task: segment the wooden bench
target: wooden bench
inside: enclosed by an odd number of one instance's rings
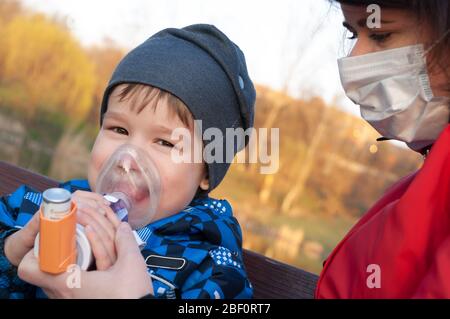
[[[309,299],[313,298],[318,276],[303,270],[280,262],[266,257],[262,255],[248,250],[244,250],[244,260],[249,277],[254,287],[254,295],[255,299]],[[0,196],[11,193],[22,184],[26,184],[40,191],[58,185],[58,182],[49,178],[4,162],[0,161]]]

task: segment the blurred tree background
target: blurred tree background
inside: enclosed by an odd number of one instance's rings
[[[234,164],[223,183],[211,195],[229,199],[243,228],[245,247],[316,273],[320,272],[323,261],[356,221],[395,180],[417,169],[422,161],[417,154],[389,143],[376,143],[377,133],[361,119],[344,112],[333,105],[326,105],[320,97],[297,99],[288,96],[287,91],[278,92],[264,86],[257,86],[256,117],[255,128],[280,128],[278,173],[265,175],[259,173],[260,164]],[[91,148],[98,130],[100,104],[104,89],[115,67],[126,51],[107,38],[99,47],[83,47],[67,28],[64,21],[38,14],[22,7],[18,0],[0,0],[0,159],[60,180],[85,177]]]

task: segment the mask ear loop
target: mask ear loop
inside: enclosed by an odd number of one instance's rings
[[[425,50],[424,51],[423,55],[425,56],[437,45],[444,40],[446,36],[450,33],[450,28],[445,31],[443,35],[436,40],[430,47]]]
[[[430,145],[419,151],[423,157],[424,161],[425,160],[429,153],[431,149],[432,145]],[[393,139],[385,137],[380,137],[375,140],[378,142],[386,141],[390,140],[394,140]]]

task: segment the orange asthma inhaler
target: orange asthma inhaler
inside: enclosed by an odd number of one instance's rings
[[[77,263],[76,234],[76,204],[71,201],[71,193],[65,189],[59,188],[51,188],[43,192],[43,201],[39,211],[40,217],[39,250],[38,256],[40,269],[45,272],[53,274],[59,274],[65,272],[68,266]]]

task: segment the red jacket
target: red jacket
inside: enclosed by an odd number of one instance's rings
[[[316,291],[316,298],[450,298],[450,124],[442,133],[419,171],[402,179],[389,190],[350,231],[329,256],[322,271]]]

